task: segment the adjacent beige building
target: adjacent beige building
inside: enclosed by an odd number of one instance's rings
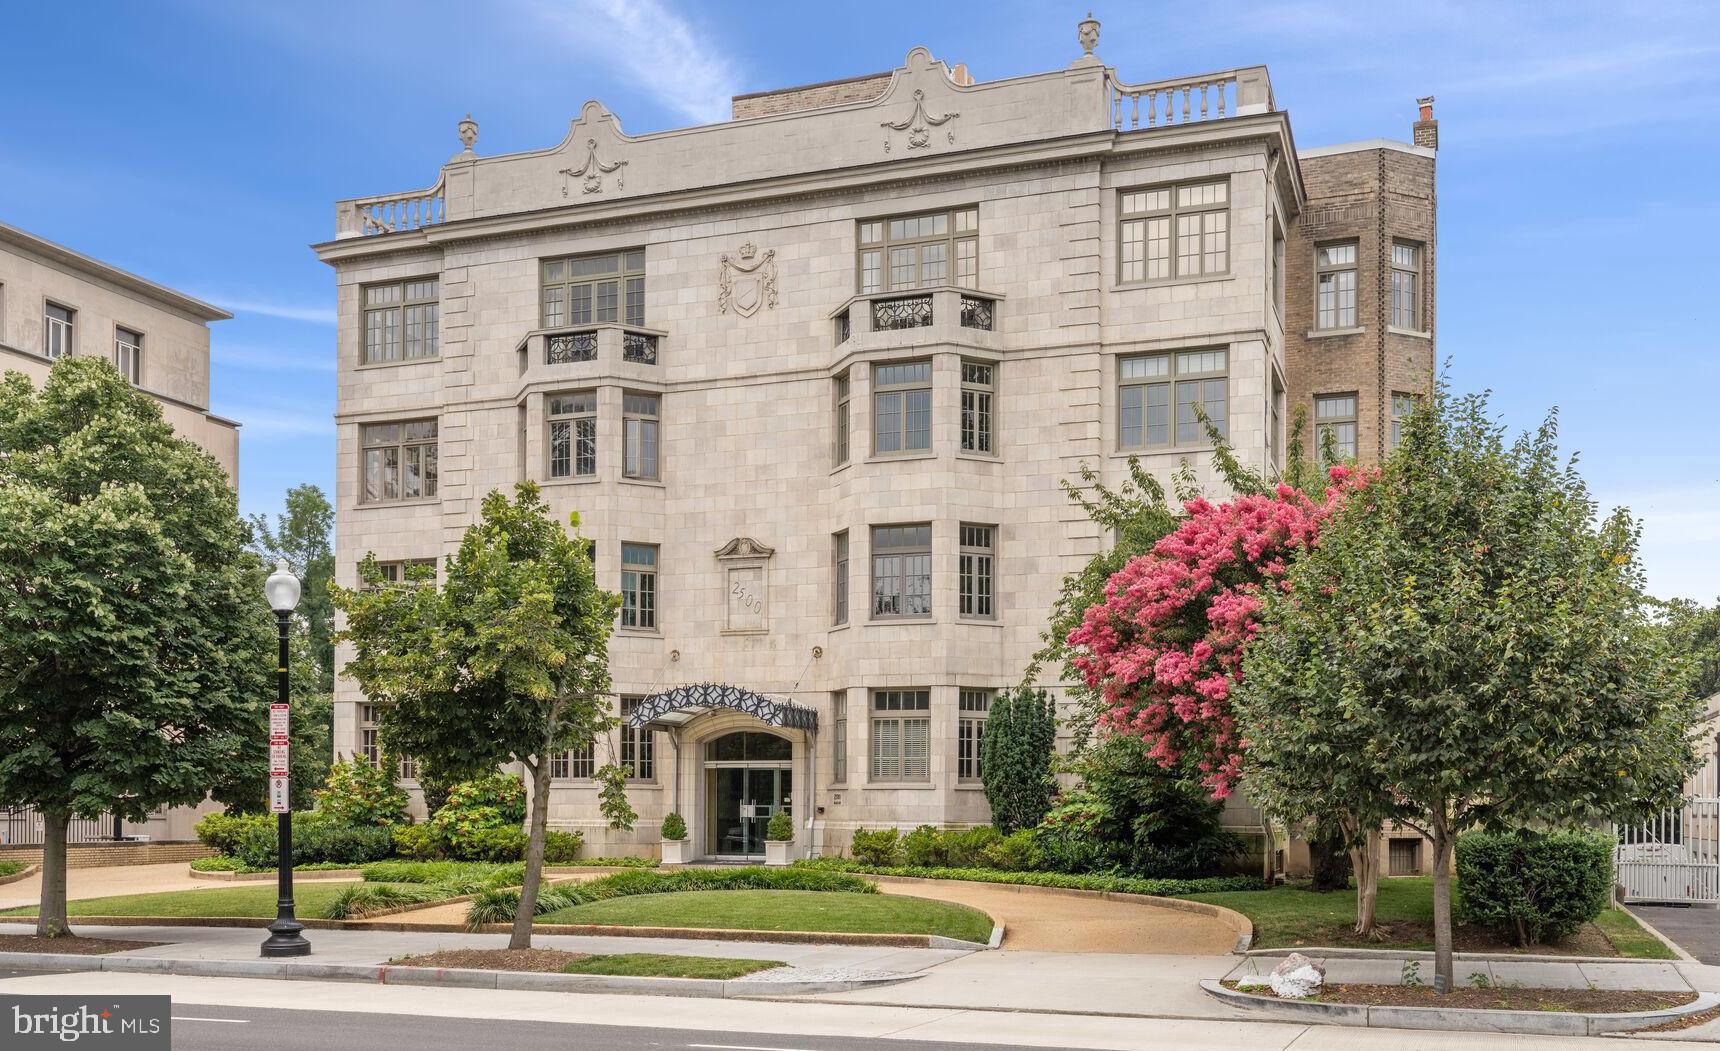
[[[1079,26],[1079,58],[1054,71],[986,82],[915,47],[895,71],[737,98],[733,121],[632,136],[600,102],[587,102],[557,145],[527,153],[481,156],[472,119],[460,123],[462,146],[425,190],[338,202],[336,237],[315,247],[337,276],[339,319],[337,580],[350,587],[367,551],[398,570],[452,552],[486,492],[535,479],[558,515],[578,511],[602,581],[626,601],[609,651],[622,731],[554,764],[552,822],[585,833],[591,853],[655,853],[660,819],[673,809],[687,818],[693,857],[761,855],[764,820],[777,808],[792,812],[800,854],[842,850],[856,827],[986,822],[978,749],[992,692],[1018,682],[1062,579],[1108,542],[1059,488],[1086,464],[1116,482],[1133,456],[1165,479],[1183,462],[1213,478],[1196,406],[1222,427],[1245,465],[1270,472],[1282,462],[1290,414],[1348,394],[1351,415],[1320,419],[1376,454],[1380,393],[1420,396],[1432,383],[1432,146],[1374,141],[1302,159],[1262,66],[1130,85],[1096,55],[1098,24]],[[374,709],[344,676],[337,687],[336,749],[378,758]],[[599,818],[591,772],[611,760],[629,767],[637,829],[611,833]],[[1314,172],[1353,167],[1362,185],[1320,181],[1331,202],[1318,229],[1305,227]],[[1374,290],[1383,279],[1415,320],[1382,344]],[[1395,284],[1379,267],[1395,244],[1420,249],[1420,269]]]
[[[154,398],[177,433],[205,449],[236,483],[239,424],[210,412],[210,323],[232,317],[224,310],[12,226],[0,222],[0,372],[19,371],[40,385],[56,360],[69,355],[106,357],[139,389]],[[196,817],[214,806],[163,809],[144,822],[124,822],[122,836],[161,840],[190,840]],[[33,810],[0,810],[0,846],[40,843],[39,818]],[[112,839],[115,827],[109,818],[74,821],[73,841]]]

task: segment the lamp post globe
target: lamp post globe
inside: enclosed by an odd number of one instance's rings
[[[277,917],[269,926],[270,934],[261,946],[261,956],[265,958],[293,957],[307,955],[312,951],[310,944],[303,934],[303,926],[296,920],[292,881],[292,817],[289,803],[277,816],[278,853],[278,890]],[[280,560],[264,586],[265,596],[276,617],[278,638],[277,695],[276,706],[285,712],[289,703],[289,637],[292,611],[296,608],[301,592],[300,582],[291,572],[285,560]],[[271,783],[275,774],[273,759],[275,741],[271,741]]]

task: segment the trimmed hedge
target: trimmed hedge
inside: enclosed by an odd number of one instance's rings
[[[1455,848],[1460,912],[1468,922],[1483,926],[1512,939],[1516,945],[1543,944],[1566,938],[1609,907],[1613,885],[1613,843],[1607,837],[1590,833],[1557,833],[1541,835],[1525,832],[1506,834],[1475,832],[1458,837]]]
[[[725,869],[697,869],[668,872],[645,870],[617,873],[583,883],[564,883],[542,888],[535,912],[539,915],[597,901],[620,897],[690,891],[731,890],[794,890],[845,893],[877,893],[877,884],[847,873],[794,866],[783,868],[751,866]],[[510,920],[519,906],[518,889],[510,888],[482,892],[468,909],[468,923],[473,926]]]
[[[23,871],[26,866],[23,862],[13,861],[0,861],[0,878],[11,876]]]
[[[1240,876],[1188,879],[1152,879],[1122,876],[1005,870],[999,869],[869,865],[857,859],[825,857],[797,861],[790,868],[933,879],[947,879],[1004,884],[1115,892],[1170,897],[1207,893],[1266,890],[1268,885],[1260,877]]]

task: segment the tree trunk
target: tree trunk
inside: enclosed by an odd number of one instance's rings
[[[509,944],[509,949],[530,949],[532,929],[542,873],[547,823],[550,764],[547,744],[533,763],[528,762],[527,767],[532,776],[533,787],[529,825],[528,845],[518,907]]]
[[[1451,899],[1451,857],[1452,845],[1447,816],[1441,802],[1431,816],[1434,853],[1433,882],[1433,911],[1435,950],[1435,992],[1442,995],[1454,989]]]
[[[1356,885],[1357,907],[1354,932],[1358,937],[1371,938],[1374,934],[1376,906],[1380,874],[1379,849],[1380,834],[1377,828],[1370,830],[1356,847],[1352,848],[1351,853]]]
[[[40,905],[38,910],[37,937],[52,938],[73,936],[67,918],[67,835],[69,816],[68,812],[41,809],[44,833]]]

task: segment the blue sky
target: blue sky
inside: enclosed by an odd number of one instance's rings
[[[0,219],[224,306],[237,316],[214,327],[214,409],[243,421],[240,491],[245,510],[274,511],[291,484],[333,481],[333,279],[305,246],[332,236],[335,199],[426,186],[458,145],[454,124],[469,110],[481,124],[481,154],[540,148],[558,142],[585,99],[602,98],[632,133],[721,119],[730,94],[890,69],[917,43],[987,79],[1060,67],[1079,55],[1074,28],[1087,3],[678,3],[673,0],[499,0],[493,3],[166,2],[13,5],[7,35],[38,44],[9,48],[0,76],[9,122],[0,157]],[[1521,429],[1559,406],[1564,439],[1604,504],[1626,503],[1644,519],[1644,556],[1652,591],[1713,601],[1720,592],[1720,454],[1710,432],[1720,379],[1714,320],[1720,289],[1714,230],[1720,219],[1720,4],[1423,3],[1381,6],[1341,2],[1113,3],[1094,7],[1103,25],[1099,55],[1134,82],[1265,62],[1301,147],[1408,134],[1417,95],[1436,94],[1440,121],[1440,353],[1458,390],[1491,389],[1504,420]]]

